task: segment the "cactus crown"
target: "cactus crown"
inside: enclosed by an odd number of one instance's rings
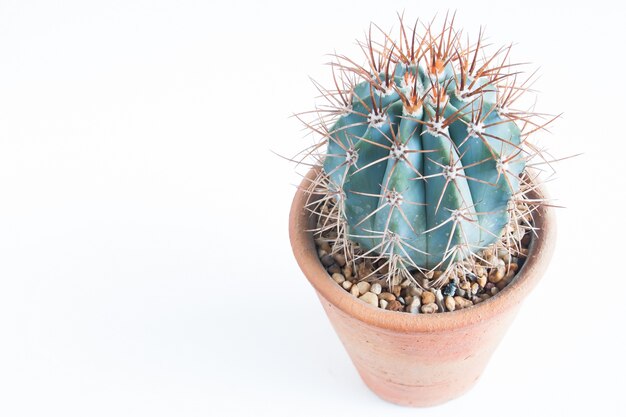
[[[470,275],[477,260],[488,250],[507,250],[514,254],[525,231],[532,228],[532,213],[539,201],[531,201],[524,195],[538,183],[525,169],[537,155],[545,160],[539,149],[528,142],[528,136],[555,119],[518,108],[518,100],[529,87],[533,76],[524,79],[519,65],[509,62],[511,45],[487,53],[482,31],[473,43],[454,27],[454,17],[446,17],[440,30],[434,30],[434,23],[406,25],[401,16],[396,38],[372,24],[361,47],[367,64],[362,65],[344,55],[335,55],[332,64],[334,88],[328,89],[316,84],[326,102],[315,110],[316,121],[305,124],[322,137],[323,142],[306,153],[316,155],[322,168],[308,191],[323,198],[311,201],[310,208],[320,214],[318,233],[332,231],[334,251],[344,251],[352,259],[364,257],[375,265],[374,273],[389,278],[399,275],[414,279],[417,273],[431,278],[436,270],[441,284],[449,274]],[[374,40],[373,30],[381,36]]]

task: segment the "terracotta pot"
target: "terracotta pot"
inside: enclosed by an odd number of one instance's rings
[[[513,282],[495,296],[470,308],[446,313],[416,315],[379,309],[353,297],[334,282],[319,261],[310,230],[312,222],[310,213],[303,209],[307,195],[303,191],[316,173],[312,170],[304,180],[293,201],[290,214],[290,238],[294,254],[301,269],[314,288],[334,328],[366,385],[380,397],[394,403],[410,406],[433,406],[460,396],[474,385],[516,314],[521,302],[541,278],[552,254],[556,233],[552,209],[543,207],[535,213],[535,225],[540,229],[531,244],[529,256]]]

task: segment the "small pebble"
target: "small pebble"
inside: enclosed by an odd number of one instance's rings
[[[347,267],[343,268],[343,275],[348,279],[350,279],[353,275],[353,271],[351,267],[349,266],[345,266]]]
[[[482,275],[478,277],[477,280],[478,285],[482,288],[484,288],[487,282],[487,277],[484,275]]]
[[[420,288],[415,286],[410,286],[408,290],[408,293],[413,296],[421,296],[423,292],[424,291]]]
[[[405,308],[404,307],[399,301],[395,300],[388,302],[387,310],[394,311],[401,311]]]
[[[346,264],[346,259],[344,255],[342,254],[335,254],[333,257],[334,260],[339,266],[344,267]]]
[[[445,299],[445,305],[448,311],[454,311],[456,307],[456,304],[454,298],[451,296],[446,296]]]
[[[475,282],[474,282],[471,287],[471,293],[474,295],[478,293],[479,288],[479,284]]]
[[[424,291],[426,292],[423,292],[421,298],[421,302],[423,305],[427,305],[435,302],[435,296],[432,292],[428,291]]]
[[[438,307],[437,304],[433,303],[428,303],[430,304],[422,305],[421,308],[421,312],[427,314],[429,314],[434,313],[438,311]]]
[[[327,253],[330,253],[332,250],[330,245],[329,242],[325,241],[323,241],[320,246],[321,249]]]
[[[361,295],[362,295],[366,293],[370,290],[370,283],[365,281],[361,281],[356,284]]]
[[[449,284],[445,286],[442,292],[444,296],[452,296],[455,294],[457,286],[456,285],[454,282],[450,282]]]
[[[401,288],[405,288],[409,287],[409,286],[411,283],[412,282],[408,279],[406,279],[400,284]]]
[[[380,283],[375,283],[371,285],[370,290],[373,293],[377,295],[381,294],[382,290],[382,287]]]
[[[379,299],[384,300],[388,302],[396,299],[395,295],[392,294],[388,292],[382,292],[382,293],[378,295]]]
[[[459,296],[455,296],[454,299],[455,303],[457,308],[461,309],[469,307],[473,305],[472,301],[465,298]]]
[[[322,264],[326,267],[328,267],[334,264],[334,260],[332,256],[327,254],[326,254],[322,256],[321,259]]]
[[[379,300],[379,305],[381,309],[386,309],[386,308],[388,304],[389,303],[385,300],[381,300],[383,299]]]
[[[342,274],[338,273],[333,273],[332,275],[332,279],[339,284],[343,283],[345,281],[345,277]]]
[[[364,294],[359,297],[359,298],[367,303],[376,307],[378,307],[378,299],[376,295],[370,292],[365,292]]]
[[[399,296],[401,297],[397,297],[397,299],[400,303],[404,305],[405,303],[406,305],[406,303],[403,297]]]
[[[400,285],[396,285],[392,287],[391,292],[397,297],[399,297],[402,289]]]
[[[408,311],[412,314],[418,314],[421,305],[420,300],[418,297],[415,297],[409,306]]]
[[[500,268],[496,268],[491,271],[488,278],[489,282],[494,283],[494,284],[499,282],[503,279],[505,275],[504,270]]]
[[[476,265],[475,270],[478,277],[485,276],[486,276],[486,272],[484,267],[481,265]]]
[[[352,282],[346,280],[342,283],[342,287],[346,290],[350,290],[350,289],[352,286]]]
[[[353,285],[350,289],[350,292],[353,296],[358,297],[360,294],[360,292],[357,285]]]
[[[332,265],[327,268],[327,271],[332,274],[335,273],[341,273],[342,271],[341,269],[338,265],[333,263]]]

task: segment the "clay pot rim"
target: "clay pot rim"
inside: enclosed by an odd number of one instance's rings
[[[380,309],[357,299],[338,285],[332,279],[319,260],[311,233],[307,231],[311,214],[303,209],[307,198],[305,190],[315,175],[317,168],[312,168],[303,180],[294,197],[289,216],[289,232],[292,248],[298,264],[313,287],[330,303],[344,312],[370,325],[395,332],[412,333],[432,332],[470,327],[480,322],[496,316],[509,309],[516,308],[538,282],[550,261],[556,238],[556,223],[553,209],[542,205],[534,214],[535,225],[538,229],[537,234],[533,239],[529,248],[529,256],[514,280],[496,295],[478,304],[468,308],[451,312],[415,315],[404,312],[397,312]],[[537,187],[534,197],[542,197],[547,195],[544,187]]]

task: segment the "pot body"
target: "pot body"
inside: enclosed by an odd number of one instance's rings
[[[304,180],[294,199],[290,215],[290,237],[294,254],[303,272],[314,288],[334,328],[366,385],[380,397],[397,404],[411,406],[430,406],[439,404],[459,396],[471,388],[483,371],[488,361],[516,314],[521,303],[543,274],[549,262],[555,241],[555,224],[551,208],[542,207],[535,213],[535,225],[539,230],[530,247],[530,254],[514,280],[497,295],[472,307],[452,312],[416,315],[379,309],[359,300],[341,288],[332,280],[319,261],[310,231],[313,219],[304,206],[308,196],[305,189],[316,174],[313,169]],[[539,190],[537,197],[544,195]]]
[[[489,359],[517,312],[517,308],[512,308],[505,313],[468,327],[454,329],[406,333],[382,328],[365,322],[339,309],[318,293],[323,306],[336,332],[341,340],[365,384],[381,398],[397,404],[411,406],[430,406],[439,404],[457,397],[471,388],[482,373]]]

